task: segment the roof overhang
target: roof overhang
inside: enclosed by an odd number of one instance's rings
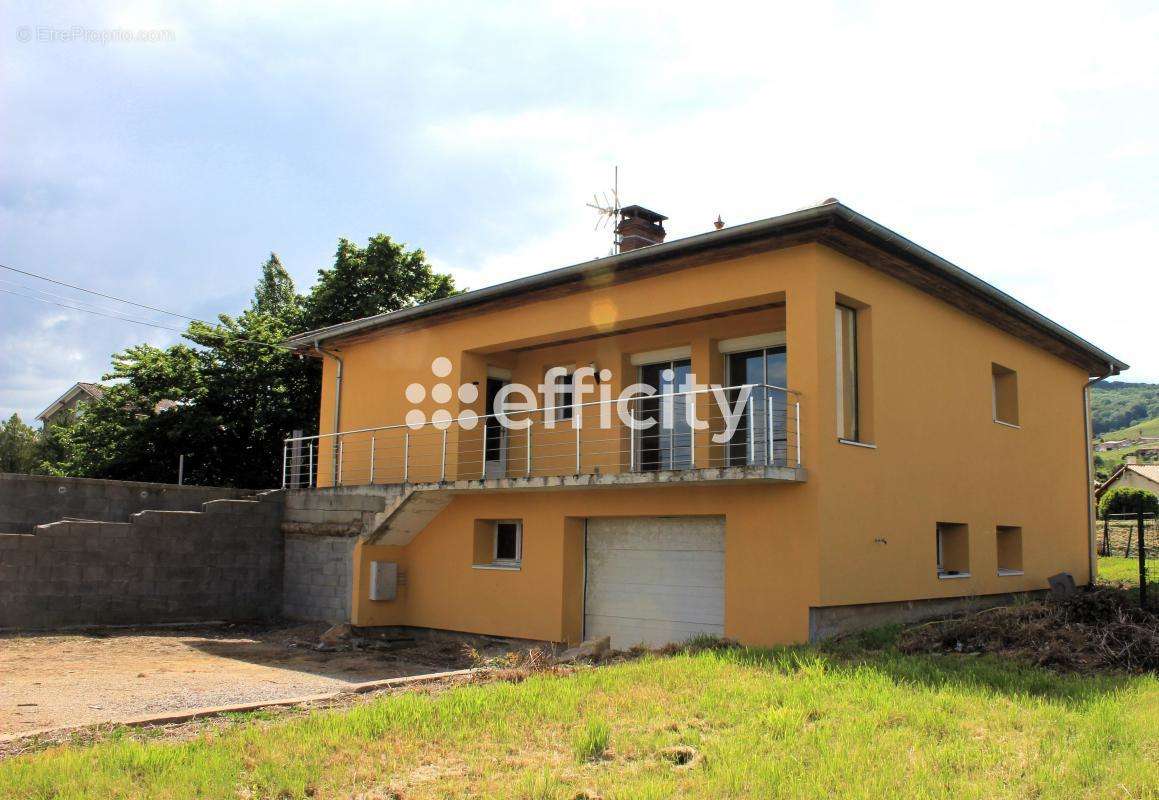
[[[286,345],[301,352],[312,351],[317,345],[454,312],[459,313],[505,299],[611,276],[625,279],[807,243],[821,243],[901,280],[1088,370],[1088,375],[1104,377],[1128,369],[1128,365],[974,275],[840,203],[829,203],[758,221],[680,239],[533,275],[398,311],[367,317],[300,334],[286,340]]]

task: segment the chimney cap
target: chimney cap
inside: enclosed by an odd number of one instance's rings
[[[628,218],[638,218],[655,223],[660,223],[668,219],[668,217],[638,205],[631,205],[621,209],[621,216]]]

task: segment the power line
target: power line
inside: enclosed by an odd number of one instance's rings
[[[0,268],[79,291],[135,306],[156,312],[185,319],[191,321],[203,322],[205,321],[179,313],[169,311],[86,288],[68,283],[42,275],[3,264],[0,264]]]
[[[23,298],[53,305],[71,310],[129,322],[186,335],[185,331],[156,323],[122,315],[118,312],[77,299],[37,289],[10,281],[0,279],[5,283],[40,294],[77,304],[88,308],[79,307],[19,293],[0,287],[0,292]],[[177,317],[202,324],[212,329],[216,329],[217,325],[204,320],[175,312],[165,310],[123,298],[89,289],[35,273],[6,265],[0,263],[0,268],[86,293],[153,311]],[[237,337],[233,341],[284,350],[290,349],[281,344],[260,341]]]
[[[133,319],[121,311],[85,301],[72,297],[43,290],[14,281],[0,278],[0,282],[16,288],[25,290],[42,296],[83,306],[98,312],[117,315],[129,319]],[[27,298],[31,300],[40,298]]]
[[[23,294],[0,287],[0,291],[7,294],[56,306],[70,310],[97,315],[108,318],[157,328],[182,334],[182,330],[151,322],[90,309],[73,306],[47,299]]]

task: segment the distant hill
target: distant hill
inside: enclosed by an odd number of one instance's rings
[[[1091,402],[1093,432],[1097,437],[1112,432],[1119,432],[1159,418],[1159,384],[1132,383],[1117,381],[1104,381],[1092,387]],[[1151,432],[1143,435],[1157,435]],[[1159,427],[1158,422],[1153,427]]]

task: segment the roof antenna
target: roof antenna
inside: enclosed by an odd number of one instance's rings
[[[607,192],[593,194],[593,201],[584,205],[596,211],[598,215],[594,230],[600,230],[605,229],[610,225],[613,232],[613,241],[609,255],[614,255],[620,251],[621,238],[618,230],[621,219],[620,200],[618,190],[618,164],[614,169],[614,180],[610,199]]]

